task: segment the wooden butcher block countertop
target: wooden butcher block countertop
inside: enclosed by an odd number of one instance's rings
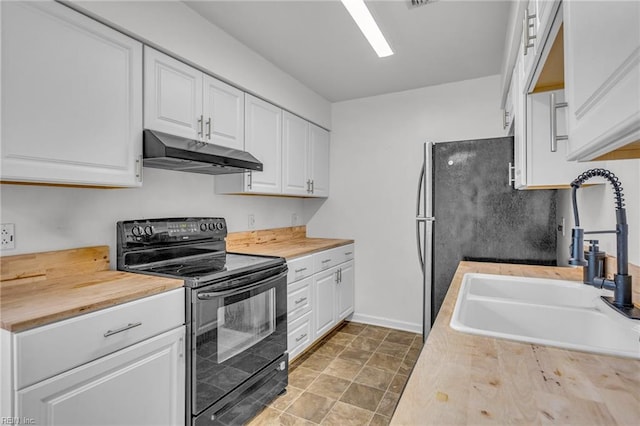
[[[581,269],[467,262],[461,262],[454,277],[442,307],[408,382],[391,421],[392,425],[535,424],[611,425],[615,424],[640,425],[640,360],[600,355],[467,334],[453,330],[449,324],[463,275],[467,273],[481,273],[576,280],[581,280]]]
[[[333,248],[353,243],[353,240],[347,239],[309,238],[306,235],[306,226],[281,228],[243,232],[231,233],[227,236],[227,251],[237,253],[267,255],[283,257],[289,260],[298,257]]]
[[[65,319],[81,314],[94,311],[180,287],[184,284],[182,280],[159,277],[109,270],[109,246],[98,246],[77,249],[1,257],[0,306],[0,324],[3,329],[13,332],[17,332]]]

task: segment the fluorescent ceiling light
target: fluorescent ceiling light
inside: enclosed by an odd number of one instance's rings
[[[341,0],[343,4],[350,14],[379,57],[384,57],[392,55],[394,54],[384,37],[363,0]]]

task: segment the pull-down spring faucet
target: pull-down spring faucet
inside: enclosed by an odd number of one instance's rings
[[[584,282],[599,288],[603,288],[615,291],[613,298],[603,296],[602,299],[615,309],[627,317],[640,320],[640,309],[634,307],[632,300],[632,278],[628,273],[628,227],[624,205],[623,189],[619,180],[611,171],[601,168],[588,170],[578,176],[571,184],[573,210],[575,225],[572,232],[571,257],[569,261],[570,265],[587,267],[588,265],[584,257],[584,234],[616,233],[617,271],[613,280],[609,280],[604,277],[596,277],[589,282]],[[616,219],[616,229],[611,231],[593,231],[585,232],[580,226],[576,195],[577,189],[589,179],[597,176],[602,177],[609,181],[613,187],[615,199]]]

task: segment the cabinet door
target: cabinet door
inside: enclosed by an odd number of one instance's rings
[[[550,37],[550,33],[554,19],[560,7],[560,0],[530,0],[527,7],[527,15],[523,17],[523,54],[523,65],[525,85],[528,89],[528,92],[531,92],[542,68],[540,65],[544,58],[545,49],[549,49],[554,37]],[[527,35],[527,30],[529,37],[529,46],[524,46]],[[525,23],[529,24],[528,29]]]
[[[526,96],[523,81],[524,77],[523,64],[520,53],[514,67],[512,78],[512,98],[514,107],[513,110],[514,114],[513,127],[514,144],[513,183],[514,188],[519,189],[526,188],[526,163],[527,159],[526,155],[526,116],[525,112]],[[522,52],[522,45],[519,51]]]
[[[1,2],[2,100],[1,135],[2,143],[2,181],[41,182],[84,185],[141,186],[142,122],[142,44],[58,3],[52,2]]]
[[[305,349],[312,344],[314,340],[312,312],[308,312],[295,320],[291,321],[288,325],[288,344],[289,362],[290,362]]]
[[[204,89],[203,106],[205,140],[211,143],[228,147],[240,150],[244,150],[244,93],[237,89],[221,81],[207,75],[204,75],[203,85]]]
[[[640,140],[640,27],[640,2],[636,1],[563,1],[564,20],[565,85],[569,107],[569,159],[589,160],[634,141]]]
[[[288,112],[283,111],[283,132],[282,141],[283,163],[283,193],[290,195],[309,195],[311,189],[310,182],[310,174],[308,170],[309,124],[307,121]]]
[[[315,125],[311,124],[310,129],[309,169],[312,182],[312,195],[316,197],[329,197],[329,167],[330,141],[329,132]]]
[[[294,283],[288,284],[287,299],[288,321],[292,321],[311,311],[313,306],[313,280],[312,276]]]
[[[354,270],[354,261],[350,261],[343,264],[339,268],[339,280],[337,286],[337,322],[345,318],[349,315],[354,312],[355,275]]]
[[[145,128],[193,139],[202,139],[204,127],[202,112],[202,89],[203,73],[179,61],[149,47],[145,47],[145,93],[144,97],[145,113]]]
[[[282,168],[281,146],[282,124],[282,109],[245,93],[245,149],[263,163],[263,172],[251,171],[245,182],[245,191],[261,193],[280,193],[282,188],[281,172]]]
[[[331,329],[336,322],[336,316],[335,295],[337,276],[337,268],[332,268],[328,270],[314,275],[314,298],[315,298],[313,310],[315,323],[315,336],[319,337],[326,332]]]
[[[185,366],[184,345],[185,327],[183,326],[51,378],[17,392],[17,416],[34,419],[36,424],[57,425],[172,425],[183,424],[185,412]]]
[[[564,90],[557,91],[545,92],[527,95],[527,133],[526,137],[527,153],[527,187],[568,187],[571,181],[577,177],[579,173],[588,168],[599,166],[594,164],[587,167],[583,164],[566,160],[567,152],[567,140],[558,140],[555,153],[551,151],[551,115],[552,111],[551,100],[551,93],[555,94],[555,103],[564,102]],[[566,117],[567,113],[566,108],[560,108],[555,111],[555,117],[557,125],[556,135],[563,136],[567,135]]]

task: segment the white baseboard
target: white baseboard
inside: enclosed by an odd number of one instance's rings
[[[411,323],[403,321],[394,320],[386,318],[369,315],[354,313],[349,319],[350,321],[355,322],[379,326],[411,332],[419,334],[422,334],[422,325],[418,323]]]

